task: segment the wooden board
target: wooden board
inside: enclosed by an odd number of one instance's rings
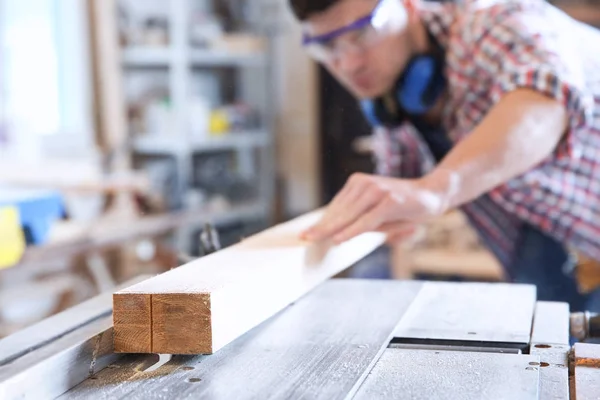
[[[61,399],[166,399],[210,398],[217,399],[343,399],[351,397],[388,344],[395,326],[421,287],[421,282],[377,281],[350,279],[334,279],[327,282],[215,354],[199,356],[178,356],[154,372],[140,372],[139,359],[129,355],[97,375],[96,379],[88,380],[64,395]]]
[[[386,350],[364,382],[354,399],[359,400],[402,399],[471,400],[481,399],[510,400],[538,400],[539,368],[529,363],[535,364],[539,358],[530,355],[422,350],[392,349]]]
[[[235,245],[116,293],[114,299],[115,351],[131,353],[202,354],[213,353],[267,319],[329,278],[347,268],[370,253],[384,242],[385,236],[379,233],[366,233],[336,247],[326,243],[311,244],[298,240],[299,233],[319,220],[321,214],[318,210],[257,234]]]
[[[477,342],[494,342],[519,345],[527,345],[529,341],[536,298],[536,286],[528,285],[493,283],[447,283],[427,282],[398,326],[394,336],[400,339]]]

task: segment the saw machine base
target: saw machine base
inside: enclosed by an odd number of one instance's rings
[[[114,354],[113,347],[109,297],[94,299],[95,307],[79,307],[52,318],[63,324],[63,331],[48,328],[48,321],[0,341],[0,399],[165,399],[196,398],[229,399],[271,398],[350,399],[573,399],[576,392],[577,400],[598,398],[600,391],[600,346],[577,343],[573,349],[569,344],[569,312],[567,304],[536,301],[535,288],[527,285],[333,279],[319,286],[271,318],[211,355],[175,356],[162,366],[149,370],[159,357],[147,354]],[[49,333],[44,338],[40,327]],[[87,309],[91,314],[82,317]]]

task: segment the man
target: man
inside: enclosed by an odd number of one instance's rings
[[[367,231],[383,231],[394,241],[407,235],[416,225],[459,207],[467,216],[485,244],[494,253],[513,282],[536,283],[540,300],[569,301],[572,310],[597,308],[578,292],[573,273],[572,250],[594,260],[600,260],[600,32],[577,22],[542,0],[470,0],[451,3],[428,3],[417,0],[289,0],[293,11],[303,24],[305,48],[359,100],[365,115],[375,128],[377,175],[354,174],[329,205],[322,220],[302,235],[305,240],[331,239],[338,243]]]

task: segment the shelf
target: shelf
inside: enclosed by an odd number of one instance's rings
[[[266,63],[266,57],[264,53],[260,52],[236,52],[220,50],[207,50],[195,49],[191,51],[190,56],[191,64],[196,67],[209,66],[226,66],[230,65],[243,66],[264,66]]]
[[[136,139],[133,144],[133,148],[137,153],[156,154],[182,154],[191,152],[195,152],[219,150],[231,150],[266,146],[269,142],[269,137],[267,132],[263,130],[252,131],[232,132],[218,137],[212,137],[207,139],[190,137],[186,138],[175,136],[147,136]]]
[[[145,48],[130,48],[122,50],[122,60],[125,65],[132,66],[159,66],[166,67],[170,66],[171,52],[169,48]]]
[[[262,52],[235,52],[223,50],[194,49],[190,49],[189,56],[190,66],[196,67],[221,66],[264,66],[266,63],[266,55]],[[127,66],[131,66],[142,67],[147,66],[170,67],[173,58],[170,48],[127,48],[122,51],[122,62]]]
[[[207,223],[214,225],[221,225],[241,221],[252,220],[266,214],[265,206],[258,201],[235,204],[234,206],[221,208],[207,206],[145,217],[139,219],[97,229],[93,232],[92,239],[95,246],[110,246],[140,238],[156,236],[178,228],[185,227],[193,229],[200,227]]]
[[[195,210],[190,210],[182,212],[181,217],[189,227],[200,226],[207,222],[208,222],[214,225],[220,225],[232,223],[242,220],[243,221],[257,219],[266,214],[265,205],[258,201],[254,203],[250,202],[245,204],[235,205],[226,210],[213,210],[202,208]]]
[[[48,259],[72,257],[92,251],[120,246],[124,243],[165,234],[173,230],[183,227],[199,227],[208,222],[214,225],[221,225],[239,221],[248,221],[266,215],[265,206],[258,201],[237,204],[227,208],[219,208],[207,206],[192,210],[185,210],[141,217],[137,219],[122,221],[97,223],[90,226],[85,233],[73,238],[58,242],[51,242],[45,245],[28,247],[23,257],[17,265],[22,268],[27,266],[33,267]]]

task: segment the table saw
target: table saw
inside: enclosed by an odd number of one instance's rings
[[[567,304],[537,301],[535,286],[510,284],[330,279],[212,355],[174,356],[162,365],[156,363],[161,357],[151,354],[117,354],[113,353],[111,293],[101,295],[0,341],[0,399],[178,399],[182,398],[237,399],[572,399],[600,399],[600,346],[586,343],[570,344],[571,316]]]

